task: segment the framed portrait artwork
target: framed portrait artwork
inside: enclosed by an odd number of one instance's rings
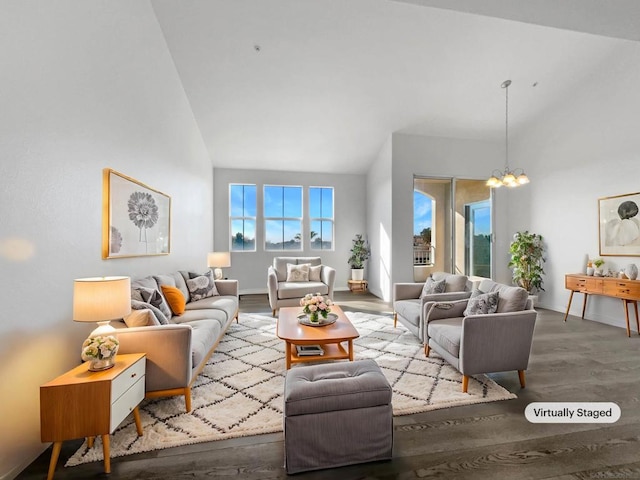
[[[167,195],[152,188],[134,179],[106,167],[103,171],[103,214],[102,255],[103,259],[153,255],[165,255],[170,253],[171,198]]]
[[[640,256],[640,218],[639,214],[640,200],[640,193],[634,193],[602,198],[598,199],[599,209],[599,243],[600,255],[635,256]]]

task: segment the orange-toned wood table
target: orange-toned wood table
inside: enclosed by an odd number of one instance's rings
[[[637,303],[640,299],[640,280],[623,279],[611,277],[603,277],[589,276],[582,274],[565,274],[565,287],[571,291],[564,321],[566,321],[570,308],[574,292],[579,292],[584,294],[582,313],[583,320],[586,309],[588,295],[598,295],[621,299],[624,307],[627,333],[628,338],[630,335],[629,303],[633,303],[636,319],[636,327],[640,335],[640,320],[638,316],[638,307]]]
[[[52,480],[63,441],[77,438],[88,437],[90,448],[93,444],[93,436],[102,435],[105,473],[110,473],[110,433],[133,411],[138,436],[143,434],[138,405],[144,399],[145,387],[146,357],[142,354],[123,354],[115,356],[115,365],[110,369],[94,372],[88,370],[90,362],[84,363],[40,387],[41,442],[54,442],[47,479]]]
[[[307,326],[299,323],[298,316],[301,312],[301,307],[280,307],[277,323],[277,336],[285,341],[286,347],[285,357],[286,361],[286,368],[290,370],[291,364],[327,360],[347,359],[353,362],[353,340],[360,335],[339,306],[333,305],[330,310],[338,317],[335,323],[324,326]],[[295,345],[317,345],[321,345],[324,351],[323,355],[298,356]],[[347,349],[342,344],[343,342],[348,342]]]

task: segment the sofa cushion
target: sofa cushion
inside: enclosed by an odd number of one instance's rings
[[[287,280],[287,262],[295,265],[305,264],[309,264],[311,266],[321,265],[321,257],[274,257],[273,262],[273,267],[276,273],[277,281],[279,282],[283,282]]]
[[[189,272],[189,278],[186,283],[190,293],[190,301],[195,301],[219,294],[215,285],[212,271],[210,270],[201,275]]]
[[[278,298],[283,299],[300,298],[309,293],[319,293],[323,295],[328,294],[328,286],[321,282],[280,282],[278,286]]]
[[[433,272],[432,277],[435,281],[445,280],[445,292],[463,292],[469,290],[467,289],[468,277],[465,275],[461,275],[444,272]]]
[[[523,288],[515,286],[510,286],[498,283],[488,279],[482,280],[478,288],[485,292],[490,292],[499,291],[499,298],[497,310],[497,313],[504,313],[521,311],[525,309],[529,295],[527,291]]]
[[[316,282],[321,282],[321,277],[322,265],[314,265],[316,266],[309,265],[309,281]]]
[[[184,313],[186,304],[186,299],[180,289],[174,286],[166,285],[161,285],[161,289],[164,296],[173,314],[180,315]]]
[[[427,295],[436,294],[445,292],[446,284],[446,280],[444,279],[436,281],[432,277],[428,277],[425,282],[420,296],[421,298]]]
[[[157,283],[153,276],[149,276],[142,278],[131,281],[131,287],[132,291],[135,289],[142,287],[144,288],[157,289],[159,288]]]
[[[221,332],[220,324],[214,320],[197,320],[189,323],[192,328],[192,364],[193,368],[197,367],[204,359],[209,350],[212,348]]]
[[[181,272],[175,272],[171,274],[175,281],[175,286],[180,289],[184,296],[188,303],[190,299],[190,293],[186,284],[186,280],[184,276]],[[188,272],[184,272],[186,273],[188,279]]]
[[[147,309],[151,311],[155,317],[159,324],[168,324],[169,322],[168,318],[156,307],[148,303],[142,301],[136,300],[132,298],[131,302],[131,306],[132,310],[140,310]]]
[[[484,314],[491,314],[496,313],[498,307],[499,297],[499,291],[485,293],[477,289],[472,292],[471,296],[463,313],[466,316]]]
[[[203,310],[209,312],[209,315],[215,315],[215,318],[219,318],[216,312],[221,312],[224,314],[220,317],[225,321],[235,317],[238,305],[237,298],[233,296],[214,296],[192,302],[186,305],[186,311],[192,311]]]
[[[421,310],[422,304],[420,300],[416,299],[409,299],[405,300],[399,300],[394,303],[394,308],[395,312],[412,324],[418,327],[420,323]]]
[[[287,277],[286,282],[309,282],[309,265],[307,264],[297,265],[288,263],[287,266]]]
[[[186,310],[184,314],[180,316],[173,317],[171,321],[177,324],[190,323],[194,321],[207,320],[215,321],[224,329],[228,323],[225,311],[212,309],[204,310]]]
[[[431,339],[454,357],[459,358],[463,318],[461,317],[452,318],[433,321],[428,323],[427,331],[428,335]]]

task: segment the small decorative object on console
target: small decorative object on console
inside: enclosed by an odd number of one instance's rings
[[[89,371],[96,371],[105,370],[114,366],[114,360],[119,347],[119,343],[116,337],[112,336],[98,336],[87,338],[83,343],[81,356],[83,361],[91,361]]]
[[[308,294],[300,300],[300,304],[303,308],[303,312],[308,315],[310,322],[319,322],[320,315],[325,319],[331,311],[330,307],[333,305],[332,301],[328,298],[323,297],[319,292],[314,295],[312,294]]]

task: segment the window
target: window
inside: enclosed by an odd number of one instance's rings
[[[332,187],[309,187],[310,244],[312,250],[331,250],[333,246],[334,216],[334,192]]]
[[[433,253],[435,249],[435,237],[433,234],[433,214],[435,210],[435,200],[427,194],[415,189],[414,192],[414,223],[413,246],[413,265],[433,265],[435,259]]]
[[[274,186],[264,185],[264,192],[265,250],[302,250],[302,187],[296,186]]]
[[[230,184],[230,227],[231,237],[230,239],[231,251],[255,251],[256,249],[256,185]]]

